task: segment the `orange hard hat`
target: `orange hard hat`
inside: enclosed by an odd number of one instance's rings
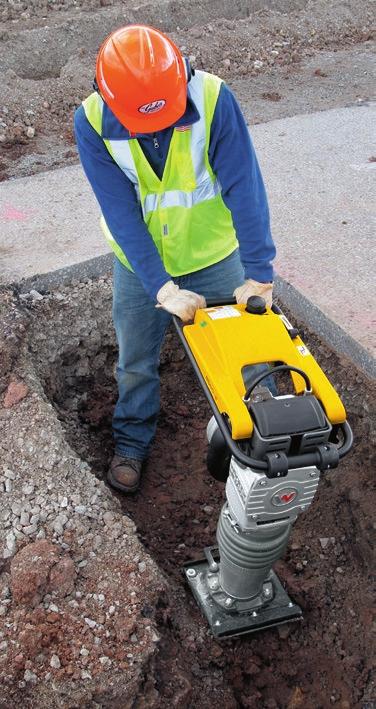
[[[160,31],[144,25],[130,25],[115,30],[103,43],[98,54],[96,68],[96,79],[101,96],[119,121],[131,132],[135,133],[139,132],[144,133],[161,130],[175,123],[183,114],[186,108],[187,94],[187,71],[185,61],[176,45]]]

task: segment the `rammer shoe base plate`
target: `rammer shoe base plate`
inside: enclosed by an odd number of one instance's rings
[[[264,607],[254,611],[238,613],[224,610],[213,600],[208,592],[207,586],[204,580],[209,569],[207,558],[184,564],[184,571],[186,579],[201,610],[206,617],[214,636],[220,638],[226,638],[258,631],[281,624],[302,619],[302,609],[290,599],[274,571],[270,572],[268,579],[273,583],[274,591],[274,598]]]

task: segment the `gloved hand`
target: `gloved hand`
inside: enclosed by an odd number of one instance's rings
[[[204,297],[194,292],[188,290],[180,289],[178,285],[171,280],[164,284],[158,292],[157,297],[158,304],[155,307],[161,307],[172,314],[177,315],[183,322],[187,322],[193,319],[197,308],[206,308],[206,302]]]
[[[265,301],[267,306],[270,307],[272,306],[273,283],[260,283],[251,279],[247,279],[244,284],[235,289],[233,294],[235,297],[238,304],[242,303],[246,304],[249,297],[254,295],[261,296]]]

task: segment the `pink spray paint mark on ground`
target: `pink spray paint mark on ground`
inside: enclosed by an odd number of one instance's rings
[[[29,209],[21,210],[9,204],[5,204],[0,213],[1,218],[6,221],[15,221],[24,222],[28,220],[36,211]]]

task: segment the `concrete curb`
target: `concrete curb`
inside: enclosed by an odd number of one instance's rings
[[[292,285],[281,277],[277,276],[275,280],[276,286],[276,293],[284,305],[292,311],[296,317],[302,319],[312,331],[327,343],[333,349],[340,355],[348,357],[355,366],[361,370],[371,379],[376,379],[376,360],[372,355],[338,325],[328,317],[314,304],[298,290]]]
[[[14,288],[20,293],[26,293],[33,289],[43,294],[48,291],[65,285],[69,285],[76,281],[82,282],[86,279],[96,279],[111,272],[113,260],[113,253],[108,253],[91,259],[43,274],[38,274],[22,280],[18,282],[14,281],[6,287]]]
[[[376,361],[371,354],[328,317],[304,295],[292,285],[278,275],[275,280],[276,288],[276,294],[284,304],[318,336],[330,345],[339,354],[348,357],[355,366],[361,370],[371,379],[376,379]],[[68,285],[75,281],[81,282],[88,278],[95,279],[111,272],[113,258],[113,254],[106,254],[77,264],[44,274],[35,276],[10,284],[17,292],[26,293],[33,289],[43,293],[47,292],[63,285]]]

